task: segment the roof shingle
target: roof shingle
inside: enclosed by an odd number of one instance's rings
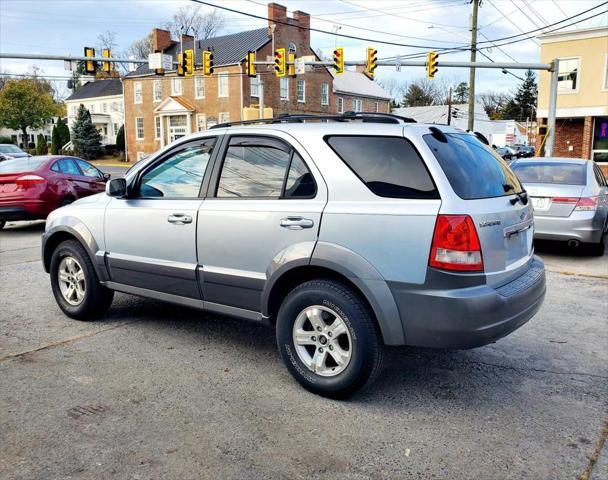
[[[66,101],[109,96],[120,95],[124,94],[121,80],[117,79],[107,79],[105,80],[99,80],[87,83],[83,85],[76,91],[66,99]]]
[[[217,66],[238,64],[245,59],[249,50],[256,51],[272,40],[268,33],[268,29],[266,27],[257,29],[245,31],[227,35],[200,40],[196,40],[197,57],[202,50],[212,50],[214,58],[214,65]],[[129,73],[126,77],[133,77],[151,74],[154,73],[145,64],[140,66],[134,71]],[[176,43],[163,52],[172,56],[175,62],[177,59],[177,55],[180,50],[180,44]],[[183,47],[184,50],[193,48],[193,42],[184,42]],[[197,59],[197,64],[201,60]]]

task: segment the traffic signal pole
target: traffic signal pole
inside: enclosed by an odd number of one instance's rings
[[[476,71],[474,66],[471,65],[469,73],[469,83],[468,106],[468,130],[473,131],[474,127],[475,101],[475,77]],[[480,0],[471,0],[473,4],[473,9],[471,25],[471,52],[470,56],[471,64],[475,64],[476,61],[478,11]]]
[[[549,108],[547,122],[547,139],[545,145],[545,157],[551,157],[553,153],[555,137],[556,117],[557,104],[558,82],[559,62],[558,58],[552,62],[551,81],[549,99]]]

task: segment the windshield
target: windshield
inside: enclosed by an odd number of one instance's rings
[[[0,153],[24,153],[23,151],[16,146],[11,144],[0,144]]]
[[[586,184],[586,165],[575,163],[553,162],[527,162],[523,163],[517,163],[511,167],[522,183],[556,184],[567,185],[576,185],[581,186]]]
[[[22,158],[7,160],[0,163],[0,174],[6,174],[17,173],[36,170],[49,158],[46,157],[30,157],[26,158]]]
[[[516,176],[505,161],[494,151],[469,134],[445,133],[446,141],[442,141],[431,134],[422,136],[434,154],[447,177],[455,193],[461,198],[467,200],[497,197],[521,193],[523,189]]]

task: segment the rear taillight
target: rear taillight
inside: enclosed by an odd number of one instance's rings
[[[439,215],[437,218],[429,261],[430,266],[447,270],[466,271],[483,271],[483,262],[480,244],[474,224],[470,216],[466,215]]]
[[[574,210],[583,211],[596,211],[597,205],[598,197],[580,197],[582,198],[574,197],[554,197],[551,199],[552,203],[563,204],[568,204],[575,205]]]
[[[29,174],[16,178],[15,183],[19,190],[23,190],[33,188],[39,185],[46,183],[46,179],[37,175]]]

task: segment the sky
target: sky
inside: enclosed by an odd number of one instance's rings
[[[470,20],[472,8],[468,0],[279,0],[289,11],[300,10],[311,14],[311,27],[331,33],[311,32],[312,48],[320,49],[329,56],[335,46],[344,46],[346,60],[364,59],[366,46],[374,46],[381,58],[429,51],[429,47],[445,48],[470,43]],[[95,46],[99,34],[108,30],[115,32],[120,50],[126,49],[133,41],[145,36],[155,27],[164,25],[180,6],[190,4],[190,0],[0,0],[0,52],[82,55],[84,46]],[[478,21],[480,42],[514,35],[541,28],[600,4],[604,0],[482,0]],[[483,51],[495,61],[539,62],[538,40],[532,39]],[[37,66],[44,75],[62,77],[70,75],[61,61],[44,61],[0,59],[0,72],[23,74]],[[477,92],[496,91],[511,92],[521,83],[519,79],[496,70],[477,70]],[[266,26],[267,21],[225,11],[225,24],[222,34]],[[267,17],[267,8],[264,0],[208,0],[208,2],[235,10]],[[392,67],[378,67],[375,77],[381,80],[394,79],[404,82],[425,76],[423,67],[403,67],[400,73]],[[604,7],[581,16],[577,20],[602,12],[600,16],[579,24],[569,26],[568,30],[608,25],[608,10]],[[437,74],[438,81],[468,81],[468,69],[443,68]],[[469,51],[440,55],[439,60],[469,60]],[[66,95],[65,81],[57,79],[56,84]],[[349,39],[345,35],[364,37],[370,41]],[[201,5],[200,12],[210,11],[213,7]],[[378,40],[396,43],[400,45],[383,45]],[[515,75],[522,76],[523,71],[514,71]],[[405,44],[423,47],[419,48],[402,46]],[[488,60],[478,54],[478,60]]]

